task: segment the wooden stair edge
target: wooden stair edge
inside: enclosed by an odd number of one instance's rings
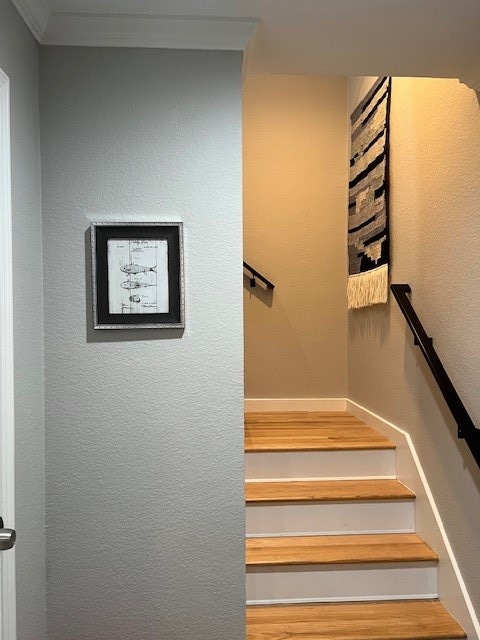
[[[381,501],[393,500],[402,501],[415,499],[415,493],[396,479],[364,479],[360,478],[348,480],[301,480],[263,481],[247,480],[245,486],[246,504],[302,502]]]
[[[246,541],[246,567],[309,565],[370,564],[425,563],[438,562],[438,554],[415,533],[400,534],[396,533],[386,534],[352,534],[303,536],[248,537]]]
[[[303,444],[281,443],[277,442],[276,444],[268,443],[258,444],[260,443],[246,443],[244,449],[245,453],[279,453],[298,452],[298,453],[330,451],[395,451],[396,447],[394,443],[386,442],[378,442],[374,443],[370,442],[334,442],[325,440],[323,443],[301,443]]]
[[[288,625],[288,640],[453,640],[467,637],[465,631],[438,599],[414,599],[408,600],[295,604],[265,605],[247,605],[247,640],[281,640],[285,638],[284,629]]]

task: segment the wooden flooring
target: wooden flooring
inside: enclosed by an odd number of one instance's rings
[[[340,601],[329,603],[289,604],[254,604],[247,607],[247,640],[452,640],[466,637],[466,633],[437,599],[415,600],[415,590],[408,599],[352,602]],[[271,578],[276,571],[285,573],[287,567],[311,565],[309,571],[343,569],[349,564],[364,565],[367,581],[369,566],[382,563],[400,568],[399,563],[420,563],[424,563],[427,571],[438,559],[436,552],[414,533],[360,534],[351,532],[341,535],[282,535],[246,538],[246,559],[249,578],[253,578],[265,568]],[[269,463],[274,468],[275,452],[335,451],[359,451],[395,449],[395,445],[380,434],[346,412],[268,412],[245,414],[245,451],[250,454],[272,452]],[[262,510],[262,504],[275,510],[275,504],[370,501],[402,501],[415,499],[413,492],[396,480],[388,478],[371,479],[363,478],[347,480],[318,479],[306,480],[292,478],[288,481],[274,473],[271,480],[248,480],[246,484],[246,502]],[[265,602],[276,601],[274,597],[258,597]],[[379,475],[373,467],[370,476]],[[322,476],[321,463],[316,475]]]
[[[360,479],[356,480],[324,480],[302,481],[247,481],[245,491],[247,503],[278,502],[304,502],[359,501],[398,500],[412,500],[416,495],[403,484],[394,479]]]
[[[327,564],[371,563],[419,562],[438,561],[438,555],[414,533],[393,534],[332,535],[306,536],[257,537],[246,538],[246,558],[247,566]]]
[[[399,601],[365,602],[322,604],[257,605],[247,607],[247,640],[432,640],[465,638],[466,634],[438,600],[403,600]]]
[[[245,417],[245,452],[337,450],[394,449],[395,445],[374,430],[346,412],[267,412],[263,413],[247,413]]]

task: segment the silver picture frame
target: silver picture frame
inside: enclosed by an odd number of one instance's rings
[[[92,295],[93,299],[93,327],[100,330],[127,329],[184,329],[185,323],[183,236],[183,222],[153,222],[91,222]]]

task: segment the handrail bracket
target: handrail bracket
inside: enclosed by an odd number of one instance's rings
[[[267,289],[273,290],[276,286],[266,278],[260,273],[248,264],[247,262],[243,261],[243,268],[251,274],[249,275],[250,285],[252,288],[256,287],[256,278],[257,278],[264,283]]]

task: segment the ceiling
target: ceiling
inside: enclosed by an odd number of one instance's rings
[[[248,73],[286,74],[435,76],[460,78],[473,88],[480,90],[480,0],[12,0],[40,43],[56,45],[153,47],[244,50],[249,42],[246,56]]]

